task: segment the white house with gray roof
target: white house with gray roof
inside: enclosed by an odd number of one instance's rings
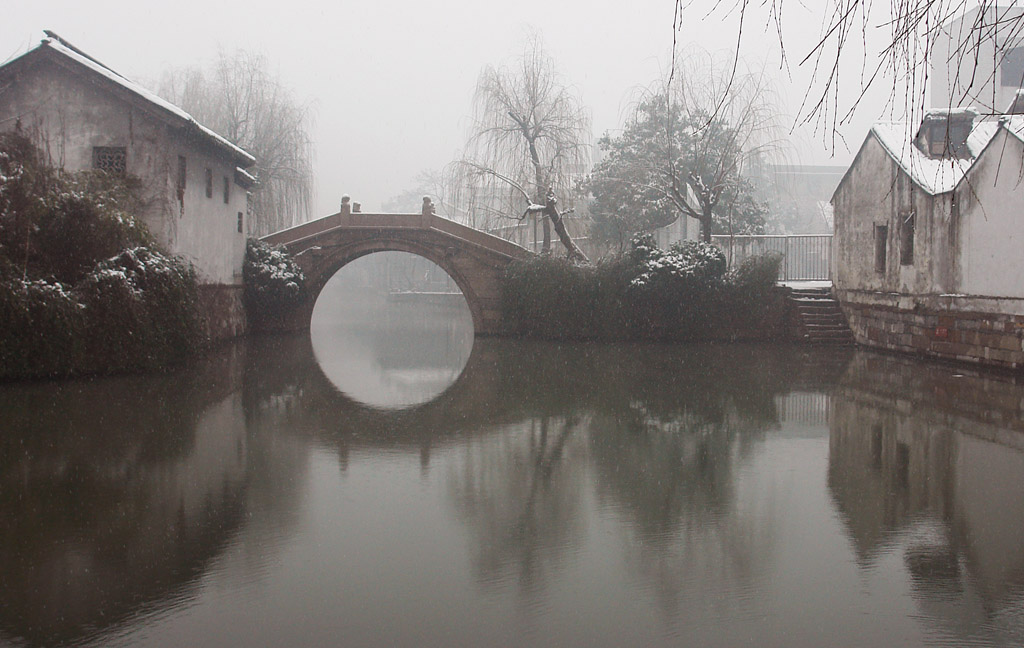
[[[915,131],[906,124],[878,124],[873,127],[832,197],[835,225],[833,260],[834,289],[858,342],[894,350],[1024,369],[1024,185],[1024,115],[1006,115],[996,120],[980,120],[972,109],[930,111]]]
[[[50,31],[38,46],[0,66],[0,130],[20,129],[34,139],[55,166],[72,171],[94,168],[134,176],[141,179],[145,206],[141,218],[163,248],[192,262],[200,279],[214,337],[227,337],[244,332],[241,297],[248,190],[255,180],[244,170],[256,162],[251,155],[200,124],[186,112],[112,70]]]

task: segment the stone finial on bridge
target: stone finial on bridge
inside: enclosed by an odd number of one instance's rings
[[[423,196],[422,212],[423,216],[429,216],[436,215],[436,209],[434,204],[429,196]]]
[[[351,200],[349,195],[343,195],[341,199],[340,213],[343,215],[348,215],[352,213],[352,209]]]
[[[420,226],[429,229],[432,225],[432,220],[436,214],[435,206],[429,196],[424,196],[423,201],[421,214]]]

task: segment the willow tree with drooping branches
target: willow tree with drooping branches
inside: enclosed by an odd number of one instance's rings
[[[297,102],[291,92],[269,68],[268,60],[261,54],[240,50],[231,55],[220,54],[210,69],[187,67],[167,72],[160,82],[159,93],[192,114],[198,121],[253,155],[257,162],[249,170],[256,178],[258,183],[251,192],[249,236],[261,236],[308,220],[314,197],[313,148],[310,133],[313,115],[310,107]]]
[[[528,39],[523,55],[508,66],[485,68],[480,75],[474,95],[472,129],[462,157],[449,166],[450,186],[459,215],[472,226],[494,231],[527,219],[539,219],[543,228],[542,253],[550,253],[552,225],[571,259],[586,260],[566,228],[564,216],[573,209],[575,181],[587,171],[592,151],[590,117],[579,96],[561,78],[538,38]]]

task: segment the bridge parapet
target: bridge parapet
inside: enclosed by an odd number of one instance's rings
[[[262,238],[266,243],[289,245],[309,238],[318,236],[336,228],[413,229],[434,230],[461,240],[513,258],[522,258],[530,254],[526,249],[507,240],[435,214],[433,204],[425,197],[422,213],[377,213],[353,211],[348,196],[343,196],[340,212],[273,233]]]
[[[338,269],[358,257],[376,252],[395,251],[413,253],[432,261],[452,277],[465,297],[473,318],[477,335],[499,335],[507,331],[501,298],[501,276],[510,262],[533,255],[529,251],[509,241],[436,215],[429,198],[425,198],[422,212],[417,214],[365,213],[353,208],[346,195],[337,213],[262,237],[268,243],[285,245],[295,257],[306,276],[311,291],[307,302],[278,327],[293,330],[308,327],[316,299],[325,284]]]

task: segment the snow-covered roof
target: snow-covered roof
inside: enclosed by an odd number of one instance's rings
[[[1024,115],[1007,115],[1000,120],[1000,124],[1011,134],[1024,143]]]
[[[871,132],[894,161],[919,186],[931,196],[952,191],[963,178],[997,131],[998,123],[990,121],[975,121],[966,142],[970,157],[963,158],[952,157],[940,158],[933,158],[922,151],[913,143],[916,127],[906,122],[878,123],[871,127]]]
[[[235,174],[235,181],[239,184],[247,188],[250,188],[258,184],[256,177],[250,174],[240,167],[236,167],[234,172]]]
[[[145,88],[121,75],[68,43],[52,32],[47,32],[47,37],[43,39],[39,45],[21,56],[0,67],[6,67],[41,50],[50,51],[70,60],[130,92],[162,111],[183,122],[183,126],[209,139],[215,145],[231,155],[240,166],[247,167],[255,163],[255,158],[247,152],[198,122],[190,114]]]

